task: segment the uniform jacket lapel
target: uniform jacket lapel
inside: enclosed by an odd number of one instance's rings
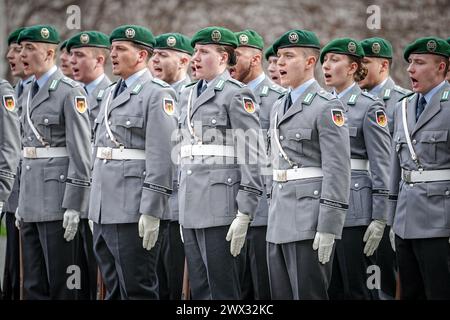
[[[97,109],[100,105],[101,101],[97,99],[98,96],[101,90],[105,90],[111,83],[110,79],[105,75],[103,79],[96,87],[92,92],[89,97],[90,103],[89,107],[91,111],[92,110]],[[102,98],[102,100],[106,96],[104,92]]]
[[[192,95],[196,97],[193,103],[193,107],[191,113],[191,119],[194,114],[200,107],[211,99],[215,96],[215,88],[219,81],[221,80],[225,81],[230,78],[228,71],[225,71],[225,72],[218,76],[208,85],[206,90],[198,97],[197,98],[198,86],[202,85],[203,81],[198,81],[195,86],[193,90],[194,90],[194,94]]]
[[[58,69],[49,77],[49,78],[42,88],[40,88],[37,94],[31,99],[30,114],[32,113],[35,108],[50,97],[49,88],[54,79],[59,81],[63,76],[62,72]]]

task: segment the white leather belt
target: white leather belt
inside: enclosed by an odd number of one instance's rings
[[[425,182],[430,182],[445,181],[450,180],[450,169],[434,170],[427,170],[411,171],[402,169],[402,180],[408,183]]]
[[[22,154],[24,158],[34,159],[39,158],[49,158],[64,157],[68,157],[68,153],[66,147],[24,147],[22,151]]]
[[[234,146],[216,145],[186,145],[181,147],[181,157],[184,158],[194,156],[214,156],[231,157],[235,157]]]
[[[98,147],[97,150],[96,157],[100,159],[113,160],[145,160],[145,151],[140,149],[113,148],[107,147]]]
[[[369,171],[370,167],[369,166],[369,161],[365,159],[351,159],[351,170],[360,170]]]
[[[283,170],[273,170],[273,180],[279,182],[284,182],[294,180],[305,179],[310,178],[323,177],[323,173],[321,168],[317,167],[302,167],[304,168],[299,168]]]

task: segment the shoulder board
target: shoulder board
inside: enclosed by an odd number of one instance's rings
[[[316,95],[316,93],[314,92],[309,92],[305,97],[303,100],[302,104],[309,105],[311,104],[314,99],[314,98]]]
[[[396,85],[393,89],[394,90],[405,95],[407,95],[411,93],[411,91],[409,90]]]
[[[170,85],[166,83],[167,82],[161,80],[157,78],[153,78],[152,81],[152,82],[157,84],[163,87],[170,87]]]
[[[368,92],[364,91],[361,92],[362,95],[367,97],[370,98],[370,99],[375,101],[378,100],[378,97],[377,97],[373,95]]]
[[[318,95],[326,100],[331,100],[335,99],[335,96],[332,94],[324,90],[321,90],[317,92],[317,96]]]
[[[80,84],[75,81],[67,77],[63,77],[62,79],[61,77],[61,82],[65,83],[71,86],[71,87],[75,87],[80,86],[78,85]],[[56,81],[58,80],[54,80],[52,81]]]
[[[135,85],[131,92],[131,94],[138,94],[141,90],[143,86],[140,82],[139,84]]]
[[[245,86],[246,85],[241,82],[232,78],[228,79],[227,78],[227,82],[230,82],[242,88],[245,87]]]
[[[441,102],[444,101],[448,101],[449,99],[450,90],[447,90],[443,91],[441,98],[440,102],[441,100]]]
[[[53,91],[56,90],[57,87],[60,81],[60,80],[58,80],[54,79],[54,81],[53,79],[49,86],[49,91]],[[61,80],[62,81],[62,78]]]
[[[356,104],[356,100],[358,96],[357,94],[352,94],[349,99],[347,103],[349,105],[354,105]]]
[[[217,83],[215,87],[214,86],[214,90],[219,91],[221,91],[223,89],[225,82],[224,80],[220,79]]]
[[[101,100],[102,100],[105,90],[104,89],[100,89],[98,93],[96,99],[100,101]]]
[[[391,96],[391,89],[385,89],[383,95],[383,100],[389,100]]]
[[[273,85],[269,87],[269,89],[279,94],[281,94],[287,91],[287,90],[281,87],[274,85]]]
[[[7,80],[1,79],[0,80],[0,85],[6,84],[9,83]],[[15,88],[16,87],[18,83],[16,83],[13,87]]]
[[[196,84],[198,81],[193,81],[195,82],[192,82],[184,86],[184,88],[190,87]]]

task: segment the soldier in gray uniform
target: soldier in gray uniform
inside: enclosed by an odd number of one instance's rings
[[[196,77],[201,80],[183,90],[180,101],[182,109],[179,122],[182,130],[182,135],[179,196],[179,219],[183,229],[185,253],[187,259],[191,289],[192,299],[241,299],[241,290],[239,275],[239,254],[244,244],[248,226],[255,213],[260,198],[264,193],[259,171],[257,148],[259,124],[259,108],[251,91],[241,83],[231,78],[227,67],[236,63],[234,49],[237,45],[237,39],[231,30],[220,27],[209,27],[199,31],[193,36],[191,44],[195,49],[193,59],[196,69]]]
[[[80,252],[77,247],[77,240],[72,241],[76,235],[81,213],[87,211],[90,187],[90,132],[86,98],[81,87],[74,81],[64,76],[55,65],[57,45],[59,41],[59,35],[54,27],[46,25],[37,25],[25,29],[19,34],[18,43],[22,46],[21,57],[25,67],[25,74],[34,75],[35,79],[24,94],[23,109],[21,120],[23,131],[22,143],[23,149],[18,215],[21,220],[21,230],[23,262],[24,299],[88,299],[88,287],[82,286],[84,275],[80,273]]]
[[[265,58],[268,62],[268,66],[267,69],[270,79],[275,83],[281,86],[280,76],[277,64],[278,58],[273,49],[273,46],[269,46],[271,47],[267,48],[264,54]]]
[[[67,44],[68,40],[66,40],[61,43],[60,48],[59,63],[60,61],[59,67],[64,76],[73,79],[73,73],[71,65],[69,61],[70,57],[69,53],[67,49]]]
[[[369,91],[369,93],[383,100],[388,121],[389,131],[392,138],[394,127],[393,117],[396,104],[405,96],[411,92],[397,85],[389,75],[393,54],[392,44],[384,38],[369,38],[361,41],[364,52],[363,64],[367,67],[368,73],[366,77],[358,83],[361,88]],[[396,292],[396,273],[395,252],[392,250],[389,239],[389,234],[391,227],[388,223],[384,231],[382,239],[376,252],[376,263],[380,268],[381,274],[381,278],[380,282],[381,288],[379,292],[380,299],[394,299]]]
[[[233,78],[246,84],[254,93],[256,100],[255,102],[260,106],[259,118],[263,136],[266,140],[267,146],[267,134],[270,124],[270,114],[274,103],[285,90],[274,83],[264,74],[262,64],[263,55],[262,51],[264,46],[263,38],[259,34],[252,30],[245,30],[235,34],[238,40],[238,46],[236,50],[237,63],[229,69],[230,74]],[[261,197],[253,220],[247,233],[246,245],[243,250],[245,250],[243,265],[244,278],[242,285],[242,299],[270,300],[270,288],[267,267],[266,240],[268,209],[268,198],[272,184],[272,178],[270,166],[267,162],[261,169],[266,194]]]
[[[185,260],[184,247],[181,237],[180,231],[178,201],[178,166],[174,166],[173,183],[173,190],[172,194],[169,198],[169,210],[167,210],[160,222],[160,231],[158,240],[161,244],[160,252],[157,269],[158,275],[160,300],[180,300],[182,293],[184,265]],[[151,68],[155,77],[169,84],[176,92],[177,101],[179,100],[181,92],[191,81],[187,73],[193,52],[190,38],[184,35],[177,33],[167,33],[156,36],[156,42],[153,55],[150,60]]]
[[[361,61],[365,53],[360,43],[350,38],[338,38],[330,42],[322,49],[320,59],[326,85],[334,88],[335,95],[347,106],[347,112],[350,140],[352,179],[351,177],[349,208],[345,222],[341,241],[336,242],[336,254],[333,266],[333,274],[329,291],[330,299],[374,299],[378,297],[376,289],[367,287],[367,278],[370,274],[368,267],[375,264],[375,260],[372,256],[382,238],[387,219],[388,189],[389,159],[391,141],[383,102],[375,97],[361,90],[357,83],[366,76],[367,72]]]
[[[171,134],[176,129],[175,92],[167,83],[152,78],[147,66],[148,60],[151,55],[155,41],[151,31],[144,27],[133,25],[125,25],[114,29],[109,38],[111,45],[111,56],[114,74],[121,77],[117,83],[107,89],[94,125],[96,156],[93,169],[89,214],[89,219],[94,220],[94,251],[107,291],[106,299],[158,299],[158,281],[156,273],[156,267],[159,245],[155,245],[159,230],[159,222],[168,208],[168,199],[172,192],[172,185]]]
[[[274,44],[274,50],[279,57],[278,64],[283,87],[290,87],[289,92],[276,101],[271,115],[270,132],[270,144],[274,181],[272,187],[267,230],[267,253],[270,284],[272,299],[328,299],[327,291],[331,276],[335,239],[340,239],[348,206],[350,175],[350,162],[349,135],[345,117],[345,110],[341,102],[322,89],[314,78],[314,69],[318,60],[320,45],[319,40],[313,32],[305,30],[291,30],[282,35]]]
[[[449,266],[450,252],[449,242],[450,232],[450,111],[450,85],[445,80],[449,65],[450,45],[443,39],[435,37],[418,38],[404,49],[404,59],[409,62],[408,72],[414,93],[397,104],[394,116],[395,122],[390,180],[390,197],[393,201],[394,206],[390,207],[389,216],[395,236],[395,246],[400,278],[400,299],[428,299],[432,300],[443,299],[450,300],[450,270]]]
[[[91,130],[94,126],[94,122],[100,111],[100,104],[104,96],[104,92],[111,82],[104,72],[104,67],[109,55],[109,38],[106,34],[96,31],[85,31],[77,34],[68,40],[66,47],[70,55],[70,61],[74,79],[83,85],[85,91],[88,97],[88,108]],[[89,275],[85,278],[88,282],[86,284],[90,289],[90,299],[95,300],[97,296],[97,265],[93,250],[93,244],[92,233],[88,218],[88,212],[84,212],[80,217],[79,230],[81,251],[84,253],[83,257],[82,272]],[[93,132],[91,138],[93,141]]]
[[[17,208],[19,195],[20,161],[19,162],[14,183],[10,196],[3,206],[3,213],[5,217],[7,236],[5,255],[5,267],[3,279],[3,293],[2,298],[5,300],[16,300],[20,299],[20,237],[18,229],[15,226],[15,212]],[[19,117],[21,113],[21,104],[24,90],[34,77],[25,75],[24,70],[24,66],[20,59],[20,54],[21,48],[17,41],[19,34],[25,28],[19,28],[12,32],[8,37],[8,51],[6,57],[10,66],[11,74],[19,79],[14,88],[16,101],[16,107]],[[20,136],[19,141],[20,144]]]

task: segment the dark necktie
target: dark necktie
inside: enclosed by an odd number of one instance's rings
[[[292,103],[291,94],[289,93],[285,101],[284,108],[284,114],[286,114],[288,110],[292,105]]]
[[[38,81],[34,81],[31,89],[32,90],[31,95],[32,93],[32,98],[36,95],[39,90],[39,86],[37,82]]]
[[[418,102],[416,110],[416,122],[417,122],[420,116],[424,110],[426,106],[426,100],[423,95]]]
[[[202,82],[201,87],[199,84],[198,88],[197,97],[199,97],[207,88],[207,84],[203,79]]]
[[[83,88],[86,94],[88,95],[89,94],[86,86],[83,86]]]
[[[119,96],[127,87],[126,82],[123,80],[121,80],[121,82],[119,88],[116,93],[115,97]]]
[[[18,97],[22,97],[21,96],[23,92],[23,83],[21,80],[18,85],[18,89],[17,94]]]

